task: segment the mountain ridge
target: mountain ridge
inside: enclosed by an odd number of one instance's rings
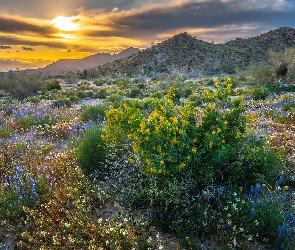
[[[98,53],[85,57],[81,59],[59,59],[58,61],[54,62],[39,70],[40,71],[45,74],[63,74],[67,73],[71,71],[73,72],[92,68],[123,58],[131,55],[138,52],[140,50],[139,49],[131,47],[128,48],[116,54],[104,53]]]
[[[207,42],[193,37],[185,32],[181,33],[128,57],[105,64],[94,68],[98,75],[116,77],[120,76],[139,77],[143,76],[148,77],[157,77],[161,74],[167,75],[176,74],[182,74],[193,77],[204,75],[211,75],[223,73],[233,74],[237,67],[244,68],[251,64],[263,63],[267,63],[270,59],[268,55],[269,49],[278,52],[283,52],[286,48],[295,46],[295,29],[288,27],[283,27],[269,31],[255,37],[245,38],[238,38],[222,44],[216,44]]]

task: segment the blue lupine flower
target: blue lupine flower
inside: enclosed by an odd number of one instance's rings
[[[278,228],[278,233],[281,234],[285,229],[286,231],[286,227],[287,228],[285,224],[282,225],[282,226]]]
[[[250,190],[250,194],[254,194],[255,190],[253,186],[251,186]]]
[[[254,217],[255,215],[255,210],[253,208],[250,213],[251,217]]]
[[[282,178],[284,177],[280,177],[278,181],[278,185],[281,185],[282,184],[284,179]]]
[[[285,219],[288,220],[291,218],[291,212],[288,212],[286,215]]]
[[[295,224],[295,219],[292,219],[290,223],[290,227],[294,226]]]
[[[261,184],[257,184],[256,189],[256,193],[259,193],[260,192],[262,187]]]

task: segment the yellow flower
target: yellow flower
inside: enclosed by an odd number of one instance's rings
[[[170,120],[175,124],[177,124],[178,123],[178,119],[175,117],[171,117]]]
[[[232,86],[232,84],[229,84],[228,83],[227,88],[231,88]]]
[[[240,136],[242,134],[239,130],[237,133],[237,136]]]
[[[128,160],[128,162],[132,163],[133,161],[133,159],[129,157]]]
[[[178,143],[177,139],[174,137],[171,142],[173,145],[177,143]]]
[[[226,121],[225,119],[224,124],[227,125],[228,123],[227,119]]]
[[[209,147],[212,148],[213,147],[213,143],[212,140],[209,144]]]
[[[145,158],[145,162],[148,163],[149,163],[149,159],[147,158]]]
[[[188,100],[185,99],[183,102],[184,104],[188,104]]]
[[[205,90],[206,94],[209,94],[211,92],[207,89]]]
[[[213,130],[212,133],[213,135],[216,134],[216,131]]]
[[[193,153],[196,153],[197,152],[197,148],[195,147],[193,147],[192,150]]]
[[[197,139],[194,139],[193,142],[196,143],[197,141]]]
[[[225,139],[222,139],[221,142],[222,143],[224,144],[225,143]]]
[[[164,163],[164,161],[162,159],[160,162],[160,165],[163,165]]]
[[[138,151],[138,146],[136,145],[134,145],[132,146],[134,153],[137,153]]]
[[[148,134],[150,134],[150,129],[146,129],[145,132]]]
[[[181,163],[179,166],[180,169],[183,169],[185,167],[185,163]]]
[[[216,80],[215,83],[216,86],[220,85],[219,84],[219,80]]]
[[[187,160],[190,160],[191,158],[191,156],[187,156]]]
[[[215,104],[211,103],[209,105],[208,103],[208,108],[212,110],[216,109],[215,108]]]

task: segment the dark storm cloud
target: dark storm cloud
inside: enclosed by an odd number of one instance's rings
[[[21,32],[28,32],[46,36],[50,34],[52,34],[58,30],[54,27],[50,25],[44,25],[40,24],[40,25],[33,23],[28,22],[26,19],[16,19],[12,17],[8,16],[0,15],[0,32],[16,33]]]
[[[22,47],[23,50],[28,51],[34,51],[34,49],[27,47]]]
[[[65,43],[58,42],[54,42],[34,41],[29,41],[26,39],[15,38],[13,37],[0,36],[0,44],[20,45],[33,46],[47,46],[53,48],[65,48],[69,46]]]
[[[11,46],[0,45],[0,49],[11,49]]]
[[[159,33],[182,28],[210,28],[221,27],[225,25],[284,25],[295,26],[294,15],[294,8],[290,8],[286,10],[272,8],[273,6],[262,5],[257,7],[252,5],[245,7],[246,3],[253,4],[254,0],[246,0],[239,4],[237,1],[233,1],[223,2],[219,0],[214,0],[203,2],[187,2],[180,4],[160,5],[139,10],[116,13],[107,16],[103,19],[99,20],[98,25],[106,25],[109,29],[105,31],[92,31],[87,34],[91,36],[111,36],[134,37],[144,35],[151,33]]]

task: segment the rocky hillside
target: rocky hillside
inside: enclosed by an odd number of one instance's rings
[[[39,70],[46,74],[63,74],[71,71],[73,72],[81,70],[93,68],[122,58],[127,57],[139,51],[139,49],[135,48],[129,48],[117,54],[103,53],[99,53],[86,57],[82,59],[63,59],[57,61]]]
[[[286,47],[290,47],[295,46],[295,29],[291,28],[280,28],[268,32],[259,36],[246,39],[238,38],[223,44],[215,44],[206,42],[195,38],[186,33],[182,33],[151,47],[125,58],[100,66],[95,69],[99,75],[109,76],[124,75],[135,77],[144,76],[151,77],[155,77],[161,74],[169,75],[174,74],[184,74],[188,76],[210,75],[224,73],[234,73],[237,67],[243,68],[252,63],[269,62],[268,50],[280,51],[284,51]]]

